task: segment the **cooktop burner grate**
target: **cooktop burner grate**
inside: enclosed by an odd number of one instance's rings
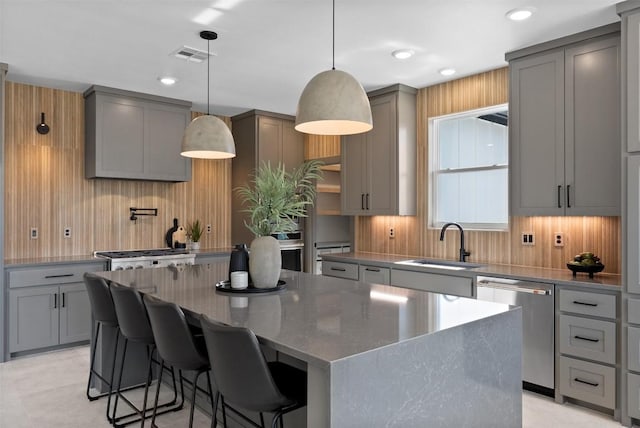
[[[163,249],[135,250],[115,251],[99,251],[95,252],[96,256],[106,257],[111,259],[124,258],[144,257],[148,257],[169,256],[176,255],[189,254],[188,250],[182,249],[175,249],[165,248]]]

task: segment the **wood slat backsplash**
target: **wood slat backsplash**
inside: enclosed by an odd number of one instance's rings
[[[427,168],[428,162],[428,118],[504,103],[508,102],[508,67],[448,82],[419,90],[417,100],[417,215],[408,217],[389,216],[371,217],[357,217],[355,222],[356,250],[379,253],[454,259],[458,258],[459,236],[458,231],[448,230],[444,242],[439,241],[439,230],[428,228]],[[465,231],[466,248],[472,252],[470,261],[486,263],[501,263],[554,268],[566,268],[565,264],[577,253],[591,251],[601,256],[606,267],[604,272],[621,273],[621,226],[619,217],[511,217],[508,232]],[[535,235],[536,245],[529,247],[519,244],[522,232],[530,232]],[[563,232],[565,241],[564,247],[554,247],[553,236],[556,232]],[[390,239],[387,234],[390,227],[395,228],[395,238]]]
[[[201,248],[230,247],[231,185],[231,160],[193,160],[191,182],[179,183],[84,178],[84,100],[81,93],[71,92],[7,82],[5,94],[6,107],[5,130],[5,258],[10,259],[91,254],[93,250],[165,247],[164,237],[175,216],[182,225],[198,218],[204,224],[212,224],[212,233],[202,235]],[[158,208],[158,217],[141,217],[135,222],[129,220],[129,207]],[[43,111],[51,131],[46,135],[39,135],[35,128]],[[31,226],[39,229],[39,239],[28,239]],[[72,238],[63,238],[64,227],[72,227]],[[222,118],[230,128],[230,118]]]
[[[340,156],[340,137],[338,136],[310,135],[306,133],[304,137],[305,151],[305,160],[323,158],[336,156]]]

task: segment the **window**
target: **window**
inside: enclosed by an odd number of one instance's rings
[[[429,175],[430,203],[429,222],[431,227],[437,228],[448,222],[457,222],[467,229],[484,230],[506,230],[508,226],[508,119],[507,104],[429,119],[430,142],[429,147]]]

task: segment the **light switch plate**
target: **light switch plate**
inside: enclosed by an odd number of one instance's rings
[[[32,227],[30,230],[30,239],[38,239],[38,228],[36,227]]]
[[[524,246],[534,246],[535,244],[535,238],[533,233],[531,232],[523,232],[521,236],[521,244]]]

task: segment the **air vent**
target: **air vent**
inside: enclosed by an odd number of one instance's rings
[[[182,46],[169,54],[179,59],[194,62],[200,63],[207,59],[207,52],[190,47],[186,46]],[[211,52],[210,55],[215,57],[215,53]]]

